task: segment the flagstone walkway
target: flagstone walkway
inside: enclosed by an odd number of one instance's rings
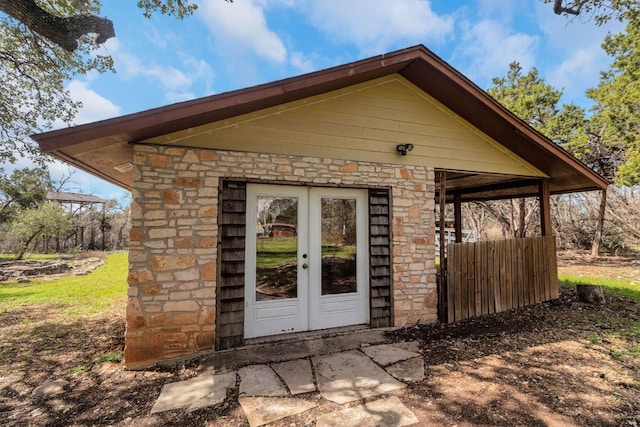
[[[409,383],[424,380],[424,361],[419,351],[417,342],[402,343],[373,345],[329,354],[321,354],[290,360],[252,364],[221,373],[207,372],[188,380],[166,384],[151,411],[155,413],[183,408],[190,411],[223,403],[232,390],[238,387],[238,400],[251,427],[261,426],[280,419],[312,409],[317,405],[309,400],[295,396],[319,392],[323,398],[342,405],[368,398],[367,403],[350,407],[318,417],[315,425],[324,427],[349,425],[368,426],[406,426],[419,422],[414,414],[395,396],[374,400],[370,399],[404,387]]]

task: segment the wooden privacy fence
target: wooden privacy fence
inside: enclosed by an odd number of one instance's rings
[[[441,294],[445,301],[439,301],[445,304],[443,313],[447,317],[443,320],[449,323],[486,314],[490,314],[549,300],[559,298],[555,239],[553,235],[509,240],[450,244],[447,248],[447,278],[446,287]]]

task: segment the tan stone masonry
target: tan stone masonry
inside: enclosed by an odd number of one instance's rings
[[[129,262],[129,284],[125,360],[129,368],[148,367],[160,360],[175,358],[212,350],[214,345],[216,296],[218,188],[221,178],[228,178],[317,185],[362,186],[391,187],[392,203],[394,324],[398,326],[436,320],[437,309],[434,234],[434,172],[432,168],[358,162],[323,158],[135,145],[131,243]]]

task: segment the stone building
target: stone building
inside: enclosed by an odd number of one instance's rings
[[[240,346],[256,337],[357,325],[384,327],[446,320],[447,292],[445,276],[436,272],[435,227],[439,217],[436,206],[454,203],[458,223],[461,202],[528,196],[541,197],[541,235],[551,235],[548,200],[550,194],[606,188],[606,181],[502,107],[478,87],[422,45],[281,81],[34,136],[44,151],[133,192],[125,361],[129,368],[143,368],[164,361]],[[547,279],[556,273],[552,265],[538,281],[543,290],[537,300],[553,298]],[[456,306],[451,287],[449,307]]]

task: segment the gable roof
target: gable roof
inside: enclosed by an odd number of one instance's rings
[[[47,200],[54,201],[58,201],[64,203],[94,203],[103,204],[107,203],[107,200],[101,198],[93,195],[76,193],[65,192],[59,191],[48,191],[46,197]]]
[[[54,131],[33,135],[43,151],[124,188],[131,189],[132,175],[125,165],[132,162],[132,143],[183,130],[336,90],[397,73],[431,96],[484,133],[549,176],[550,193],[559,193],[605,189],[608,182],[561,148],[519,119],[472,82],[425,47],[420,45],[394,52],[315,72],[270,83],[175,104],[101,121]],[[535,194],[533,187],[522,184],[510,186],[513,177],[482,181],[484,198]],[[473,181],[469,184],[469,174],[464,174],[467,183],[465,194],[473,193]],[[488,186],[505,183],[491,191]]]

